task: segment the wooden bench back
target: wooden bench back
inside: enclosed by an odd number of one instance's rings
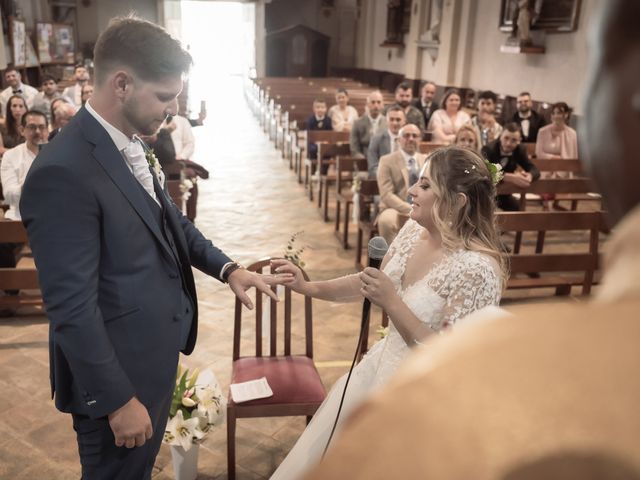
[[[563,172],[570,172],[576,174],[584,174],[584,168],[579,159],[544,159],[536,158],[533,162],[540,171]]]
[[[568,179],[553,178],[549,179],[540,179],[531,183],[529,187],[524,189],[508,183],[502,182],[497,186],[497,194],[512,194],[517,193],[524,194],[528,193],[541,194],[547,193],[551,194],[568,193],[587,193],[595,191],[594,185],[590,179],[584,178],[572,178]]]
[[[418,148],[420,153],[424,154],[428,154],[427,155],[441,147],[445,147],[447,145],[437,143],[429,142],[420,142],[419,146]]]
[[[263,293],[256,289],[254,314],[255,318],[255,347],[251,356],[261,357],[266,355],[273,357],[278,355],[278,305],[282,308],[283,320],[283,327],[282,331],[284,355],[291,355],[292,311],[292,290],[288,287],[284,287],[284,301],[277,302],[268,298],[269,318],[269,350],[267,354],[263,350]],[[313,359],[312,298],[304,295],[304,321],[305,355]],[[242,317],[243,305],[237,297],[235,303],[234,323],[233,356],[234,361],[240,358],[241,343]],[[248,266],[247,270],[259,273],[272,273],[270,265],[271,258],[265,258]],[[307,274],[302,271],[305,280],[309,280]],[[276,291],[275,284],[271,290]]]
[[[603,212],[500,212],[496,214],[498,228],[504,232],[515,232],[534,231],[538,232],[538,241],[536,245],[536,253],[530,254],[519,253],[510,255],[510,268],[511,274],[525,273],[529,274],[536,273],[579,272],[582,279],[579,283],[566,276],[547,278],[519,280],[510,279],[508,288],[522,288],[527,285],[533,287],[569,285],[576,283],[582,284],[582,293],[586,295],[590,293],[595,271],[598,269],[599,257],[599,232],[603,224]],[[589,232],[589,239],[588,248],[586,252],[548,253],[543,253],[544,233],[551,231],[568,231],[571,230],[585,230]]]
[[[17,220],[0,220],[0,243],[28,243],[28,239],[27,232],[22,222]]]

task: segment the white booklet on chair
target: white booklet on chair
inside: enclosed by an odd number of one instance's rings
[[[233,400],[236,403],[240,403],[252,400],[270,397],[273,396],[273,392],[267,381],[266,377],[262,377],[258,379],[234,384],[230,384],[230,388]]]

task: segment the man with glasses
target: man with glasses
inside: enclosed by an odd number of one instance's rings
[[[408,191],[409,187],[417,182],[419,173],[424,164],[426,155],[418,153],[418,147],[421,137],[421,131],[416,125],[408,124],[400,129],[398,142],[399,146],[398,150],[381,158],[377,173],[377,180],[381,199],[379,206],[381,212],[378,218],[378,229],[389,245],[392,242],[400,229],[409,217],[411,206]]]
[[[47,143],[48,133],[48,123],[46,115],[42,112],[35,110],[30,110],[23,115],[20,130],[25,142],[5,152],[0,168],[0,175],[5,202],[10,206],[5,215],[5,219],[21,220],[19,205],[23,184],[27,174],[38,152],[41,144]]]

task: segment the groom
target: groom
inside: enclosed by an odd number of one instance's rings
[[[135,134],[151,135],[168,115],[175,115],[184,75],[192,63],[190,55],[160,27],[132,17],[115,19],[97,40],[94,53],[96,83],[93,98],[37,157],[25,181],[20,207],[35,258],[50,325],[50,373],[57,409],[71,414],[78,443],[83,479],[149,479],[162,439],[172,395],[179,353],[190,354],[194,348],[198,322],[197,299],[191,265],[226,283],[248,308],[253,307],[245,291],[253,286],[275,298],[262,276],[243,270],[201,234],[178,210],[163,190]]]

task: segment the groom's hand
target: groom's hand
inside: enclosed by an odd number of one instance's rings
[[[253,309],[253,304],[246,292],[249,288],[254,287],[267,295],[275,301],[279,301],[278,297],[271,289],[269,283],[276,283],[271,281],[272,277],[275,281],[275,276],[265,276],[242,269],[237,269],[231,273],[228,279],[228,282],[231,289],[240,301],[249,309]]]
[[[151,420],[146,407],[136,398],[134,397],[120,408],[108,415],[109,425],[113,432],[115,439],[115,445],[119,447],[125,446],[127,448],[139,447],[152,437],[153,431]]]

